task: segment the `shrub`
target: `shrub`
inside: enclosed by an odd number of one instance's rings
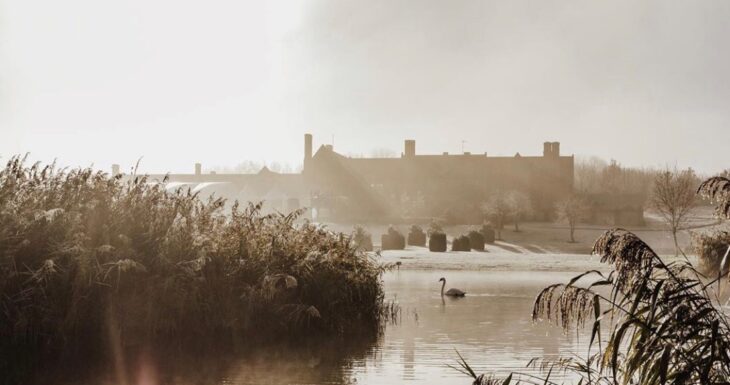
[[[408,245],[417,246],[426,246],[426,235],[421,226],[413,225],[410,230],[408,237]]]
[[[373,251],[373,247],[371,234],[361,226],[356,226],[353,235],[352,239],[357,250],[364,251]]]
[[[434,233],[444,233],[444,231],[440,221],[435,219],[432,219],[429,225],[428,234],[430,236]]]
[[[261,204],[250,204],[242,209],[236,202],[226,215],[222,198],[203,200],[189,191],[167,192],[162,184],[148,183],[147,178],[134,176],[127,181],[88,169],[56,170],[54,165],[28,167],[16,156],[0,172],[0,350],[0,356],[19,358],[20,351],[32,358],[49,349],[100,349],[110,334],[118,335],[122,346],[138,341],[181,344],[191,341],[250,339],[267,340],[314,333],[341,334],[367,326],[377,329],[382,316],[383,291],[380,279],[384,269],[365,254],[352,249],[350,239],[307,223],[294,223],[300,213],[261,215]],[[0,373],[14,366],[0,359]]]
[[[485,241],[484,237],[481,232],[475,231],[470,231],[468,235],[469,242],[470,246],[471,249],[480,251],[484,251],[485,249]]]
[[[470,239],[469,237],[465,235],[460,235],[462,236],[455,237],[452,243],[452,251],[469,251],[471,250],[470,243]]]
[[[704,274],[713,276],[718,274],[721,262],[730,245],[730,232],[724,231],[717,231],[710,234],[696,233],[692,233],[692,242],[694,250],[698,257],[699,263],[698,269]]]
[[[430,234],[429,241],[428,240],[429,247],[430,252],[445,252],[447,249],[447,238],[445,233],[441,232],[435,232]]]
[[[381,250],[403,250],[405,247],[405,238],[395,227],[391,226],[388,229],[388,233],[381,236]]]
[[[492,227],[492,226],[488,224],[484,224],[481,229],[480,231],[484,238],[485,243],[492,244],[495,242],[495,231]]]

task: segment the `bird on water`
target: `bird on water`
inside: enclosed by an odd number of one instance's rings
[[[462,297],[467,293],[459,289],[454,288],[450,288],[448,291],[444,292],[444,287],[445,289],[446,281],[443,277],[438,280],[443,283],[442,284],[441,292],[441,296]]]

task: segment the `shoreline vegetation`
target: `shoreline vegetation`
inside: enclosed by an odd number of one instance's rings
[[[499,241],[482,251],[431,253],[415,235],[405,251],[405,237],[394,228],[388,234],[397,237],[397,250],[371,254],[372,242],[363,228],[352,236],[300,219],[301,210],[286,214],[263,214],[261,204],[229,205],[221,198],[203,199],[187,190],[168,191],[143,176],[115,177],[88,169],[59,170],[53,165],[26,165],[22,157],[13,157],[0,172],[0,358],[1,383],[32,383],[40,380],[32,374],[43,366],[41,377],[53,376],[46,369],[70,357],[91,366],[101,363],[110,364],[121,374],[125,354],[130,351],[211,352],[218,354],[291,344],[302,350],[310,343],[347,339],[362,340],[355,348],[360,355],[380,336],[386,322],[399,318],[399,305],[385,302],[381,275],[392,266],[418,268],[504,268],[570,271],[587,262],[592,268],[564,284],[550,285],[537,295],[532,319],[553,321],[568,332],[592,325],[588,353],[554,361],[537,358],[528,364],[547,370],[545,379],[514,372],[505,379],[476,374],[462,357],[459,368],[478,385],[519,383],[552,384],[550,372],[570,372],[587,384],[639,383],[644,384],[725,383],[730,377],[730,321],[719,303],[717,291],[730,263],[721,257],[726,232],[701,238],[697,249],[702,271],[696,270],[688,258],[663,258],[634,233],[621,229],[608,230],[593,245],[593,257],[577,254],[558,257],[548,249]],[[714,177],[701,185],[700,192],[718,203],[717,215],[730,219],[730,180]],[[515,254],[538,255],[537,259],[515,258]],[[520,236],[531,230],[529,225],[521,224]]]
[[[235,202],[228,211],[222,199],[202,199],[188,191],[168,192],[158,184],[147,183],[145,176],[132,176],[128,181],[89,169],[59,170],[53,165],[26,165],[23,158],[13,157],[0,172],[0,356],[0,370],[7,383],[17,382],[61,355],[115,360],[126,347],[153,344],[177,346],[224,345],[247,346],[315,336],[334,337],[356,333],[377,335],[393,306],[385,305],[381,277],[386,267],[355,247],[348,236],[331,232],[309,223],[295,223],[300,213],[262,215],[260,203],[241,206]]]
[[[667,262],[634,233],[621,229],[607,230],[593,245],[593,254],[613,269],[608,273],[593,269],[575,276],[568,282],[549,285],[538,294],[533,305],[532,321],[547,321],[562,327],[565,332],[578,332],[588,325],[591,331],[587,352],[551,360],[536,358],[526,365],[539,368],[547,375],[543,378],[516,371],[501,379],[489,374],[477,374],[460,354],[458,370],[473,378],[473,385],[555,384],[549,377],[556,372],[572,375],[580,384],[632,384],[653,385],[676,384],[726,384],[730,379],[730,318],[727,313],[727,295],[723,295],[722,286],[730,269],[730,245],[724,245],[725,256],[721,259],[705,250],[717,248],[714,242],[700,249],[700,262],[712,261],[715,266],[704,266],[706,275],[695,268],[689,259]],[[716,203],[716,213],[719,218],[730,219],[730,180],[723,177],[713,177],[702,183],[697,192]]]

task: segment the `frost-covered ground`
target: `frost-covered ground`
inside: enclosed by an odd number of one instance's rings
[[[498,254],[507,252],[505,258],[509,258],[511,253],[522,254],[566,254],[571,255],[590,254],[594,242],[605,230],[617,226],[605,225],[592,225],[582,224],[577,227],[575,233],[576,243],[569,243],[569,230],[566,225],[559,223],[539,222],[521,223],[519,232],[515,231],[513,226],[507,226],[502,233],[503,242],[498,242],[494,245],[488,245],[488,252]],[[629,227],[625,229],[633,232],[643,240],[659,254],[674,255],[674,244],[670,233],[661,221],[647,211],[645,218],[647,222],[646,226]],[[697,210],[690,220],[686,229],[680,231],[678,235],[679,244],[688,255],[692,253],[690,232],[703,232],[718,229],[730,230],[728,223],[718,225],[717,220],[713,217],[711,208],[704,207]],[[388,224],[366,224],[365,228],[372,236],[373,243],[377,249],[380,245],[381,235],[387,232]],[[444,230],[447,234],[449,242],[456,236],[465,234],[478,227],[466,225],[445,226]],[[355,224],[324,224],[329,228],[335,231],[347,233],[352,232]],[[410,225],[395,225],[405,236],[409,232]],[[422,225],[425,231],[429,225]]]
[[[598,256],[586,254],[535,253],[524,249],[517,245],[501,243],[494,245],[487,245],[487,251],[455,252],[449,251],[441,253],[431,252],[426,248],[409,246],[406,250],[389,250],[378,253],[373,253],[374,257],[385,263],[400,263],[399,269],[454,270],[482,270],[505,271],[545,271],[578,272],[594,269],[601,270],[607,270],[607,265],[600,263]],[[676,258],[672,255],[663,257],[668,262]],[[507,245],[512,251],[502,247]],[[694,257],[690,257],[691,262],[695,262]]]

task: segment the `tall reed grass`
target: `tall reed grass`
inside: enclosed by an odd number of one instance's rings
[[[0,356],[37,358],[45,351],[90,351],[154,341],[181,344],[191,341],[210,340],[247,342],[272,340],[316,333],[327,335],[378,329],[384,313],[381,275],[385,268],[358,249],[349,236],[336,234],[297,219],[301,213],[262,215],[258,204],[224,206],[224,200],[217,198],[202,199],[188,190],[167,192],[162,185],[149,182],[145,176],[113,177],[87,169],[60,170],[52,165],[26,165],[23,158],[13,157],[0,172]],[[17,367],[19,361],[0,360],[0,374]]]

